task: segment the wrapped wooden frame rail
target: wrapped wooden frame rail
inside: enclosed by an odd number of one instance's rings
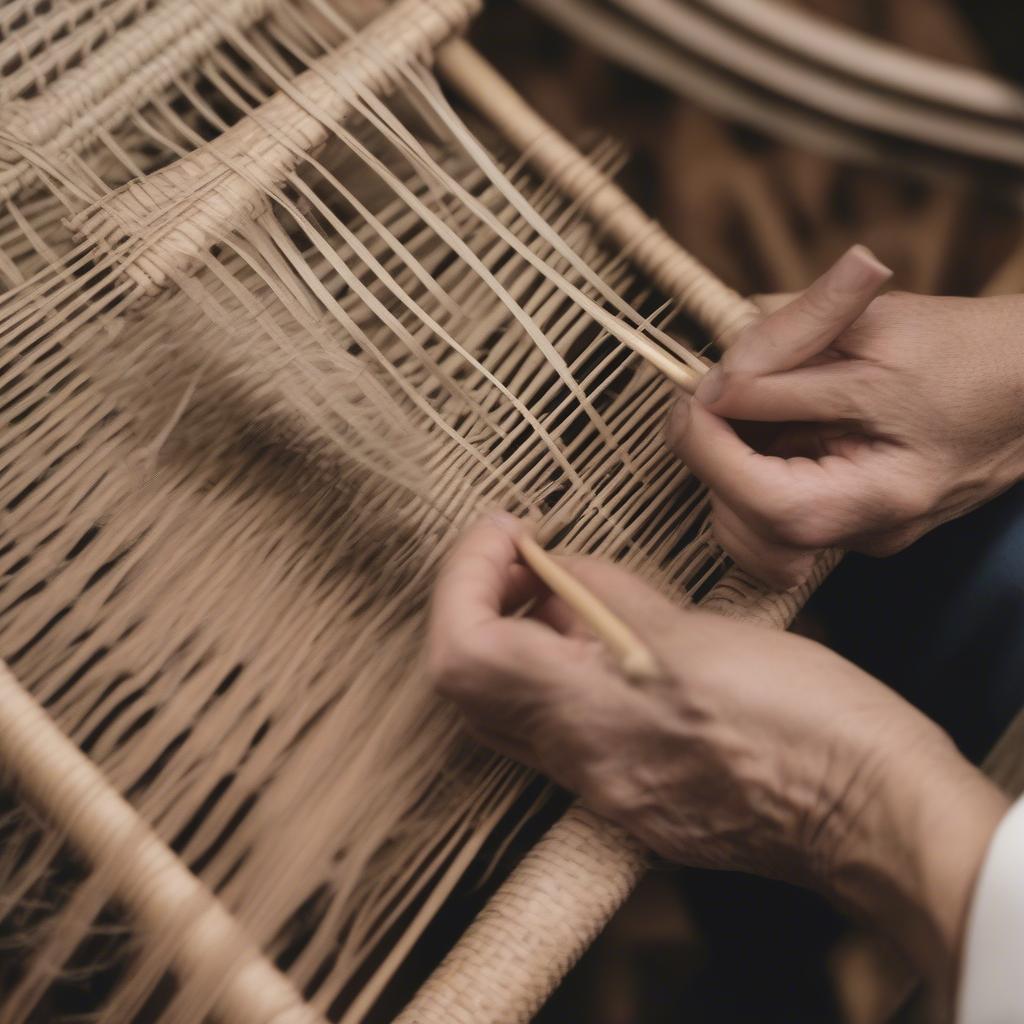
[[[15,786],[56,828],[13,813],[0,871],[8,917],[19,915],[28,951],[9,987],[5,1016],[24,1021],[52,990],[54,965],[80,964],[97,920],[139,929],[137,947],[119,945],[94,1014],[100,1019],[365,1020],[446,896],[531,793],[523,772],[467,746],[452,712],[425,691],[417,663],[425,593],[445,547],[479,506],[495,502],[536,515],[544,540],[617,558],[668,590],[721,611],[785,626],[804,594],[770,595],[727,566],[706,533],[704,494],[649,427],[672,398],[665,367],[685,386],[704,370],[704,356],[670,330],[650,281],[726,345],[754,311],[651,223],[603,174],[604,154],[585,158],[560,139],[461,41],[446,42],[477,9],[472,0],[403,0],[358,32],[324,0],[138,5],[93,0],[117,28],[108,38],[74,28],[71,71],[45,47],[14,71],[21,85],[0,113],[10,166],[0,221],[7,293],[0,297],[0,496],[6,520],[0,555],[0,647],[25,692],[4,672],[0,756]],[[574,808],[523,860],[401,1019],[525,1021],[619,904],[643,871],[644,853],[608,824]],[[512,142],[497,160],[449,106],[425,66],[437,48],[441,70]],[[28,909],[57,892],[68,856],[80,875],[50,917]],[[599,245],[600,234],[628,253],[628,262]]]

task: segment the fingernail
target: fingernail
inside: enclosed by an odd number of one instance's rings
[[[832,274],[832,285],[837,290],[850,293],[860,293],[869,288],[877,288],[892,275],[892,271],[877,259],[867,246],[858,244],[851,247],[834,266]]]
[[[694,395],[704,406],[710,406],[720,397],[723,387],[723,372],[720,365],[715,365],[702,379]]]

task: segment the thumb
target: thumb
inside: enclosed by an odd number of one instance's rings
[[[781,308],[748,326],[722,359],[719,372],[712,371],[702,384],[701,401],[710,405],[717,396],[716,379],[728,374],[761,375],[793,369],[824,350],[862,314],[891,275],[891,271],[878,261],[866,247],[857,244],[847,251],[837,262],[806,289]]]

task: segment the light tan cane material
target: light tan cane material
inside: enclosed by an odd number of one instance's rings
[[[359,33],[316,0],[283,1],[251,24],[242,8],[223,7],[201,57],[75,146],[38,145],[1,213],[9,290],[0,297],[0,508],[0,650],[48,720],[81,751],[140,824],[201,886],[173,919],[147,909],[145,873],[98,805],[69,808],[27,788],[0,857],[0,887],[10,908],[39,908],[18,922],[18,975],[4,999],[6,1018],[25,1022],[59,992],[68,964],[117,923],[94,968],[113,966],[88,1013],[109,1024],[146,1012],[159,1021],[196,1022],[220,1005],[235,957],[258,949],[318,1015],[361,1021],[390,986],[418,938],[464,875],[482,872],[535,800],[525,773],[469,745],[453,711],[429,692],[419,662],[425,600],[441,557],[480,507],[497,504],[535,516],[547,542],[618,559],[683,600],[710,587],[726,566],[707,536],[705,496],[652,429],[674,397],[674,386],[631,350],[653,345],[686,381],[704,369],[702,357],[662,328],[671,313],[619,252],[601,247],[580,203],[522,163],[521,155],[452,112],[423,60],[470,9],[447,0],[407,1]],[[206,913],[206,892],[223,918],[222,972],[180,954]],[[7,767],[12,780],[36,778],[35,752],[22,748]],[[116,34],[83,58],[94,70],[125,51]],[[151,78],[159,54],[93,87]],[[231,1003],[258,999],[246,981]]]
[[[650,860],[637,841],[611,823],[577,804],[559,820],[520,864],[395,1024],[527,1024],[643,877]],[[792,591],[773,595],[735,569],[720,581],[701,607],[772,628],[784,629],[838,560],[836,554],[823,555],[810,581]]]
[[[0,167],[0,195],[8,197],[31,176],[31,165],[44,150],[81,149],[104,128],[123,119],[127,111],[143,97],[156,95],[219,41],[225,25],[246,26],[264,15],[274,0],[226,0],[215,9],[209,0],[184,0],[172,5],[164,4],[117,33],[102,52],[61,76],[48,90],[32,98],[6,104],[0,124]],[[143,7],[135,0],[133,8]]]
[[[0,762],[13,777],[17,791],[53,820],[66,823],[68,838],[86,857],[119,859],[124,874],[117,887],[140,922],[154,934],[181,929],[172,957],[176,968],[186,976],[200,979],[218,992],[214,1012],[227,1024],[323,1024],[323,1018],[304,1003],[299,994],[260,953],[243,930],[208,893],[168,847],[144,825],[130,805],[113,789],[93,764],[53,723],[0,661]]]
[[[479,508],[497,505],[534,516],[546,544],[616,559],[679,600],[784,625],[802,595],[768,595],[729,567],[708,533],[706,494],[662,444],[658,426],[680,386],[692,387],[707,364],[695,345],[667,330],[676,302],[726,344],[753,309],[675,245],[608,180],[604,150],[585,157],[549,130],[470,49],[448,43],[443,69],[512,144],[454,113],[428,66],[435,48],[464,26],[475,0],[403,0],[361,30],[322,0],[137,5],[87,0],[112,18],[109,39],[68,13],[62,37],[17,64],[0,116],[14,163],[3,183],[0,318],[0,649],[25,690],[14,695],[5,765],[24,799],[0,851],[0,889],[18,918],[20,970],[3,1003],[10,1024],[38,1015],[80,949],[112,929],[107,987],[88,1011],[102,1024],[119,1024],[146,1009],[155,1020],[193,1023],[218,1010],[229,1019],[365,1020],[454,888],[489,868],[537,797],[532,779],[468,744],[454,711],[429,692],[419,660],[427,595],[441,558]],[[403,1020],[525,1022],[630,890],[643,868],[643,853],[618,831],[575,808],[524,859]],[[62,763],[75,782],[65,792],[52,783]]]
[[[403,0],[373,21],[360,35],[318,62],[237,125],[227,130],[214,142],[166,169],[132,184],[112,201],[74,226],[88,238],[105,246],[118,245],[123,253],[127,239],[127,271],[149,293],[167,286],[171,278],[196,272],[205,252],[247,218],[255,220],[269,208],[265,195],[280,190],[301,160],[325,143],[332,125],[344,121],[360,91],[384,97],[392,92],[403,71],[412,61],[428,60],[436,44],[463,28],[482,0]],[[171,221],[164,218],[167,209],[173,210]]]
[[[639,683],[655,679],[659,673],[657,661],[650,649],[642,642],[635,632],[565,568],[547,554],[533,538],[525,533],[516,538],[516,544],[524,561],[548,587],[571,607],[597,638],[601,640],[618,663],[626,677]]]
[[[606,236],[615,242],[664,292],[677,300],[725,346],[741,328],[758,316],[757,308],[709,272],[695,257],[681,248],[658,223],[647,216],[622,190],[553,129],[514,90],[483,57],[465,41],[456,38],[440,49],[437,64],[443,75],[547,177],[556,182],[563,191],[581,203]]]

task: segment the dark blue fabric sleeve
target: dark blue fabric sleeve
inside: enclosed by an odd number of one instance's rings
[[[827,644],[894,688],[949,731],[964,753],[973,760],[980,761],[1024,702],[1024,487],[1022,483],[968,516],[940,527],[897,556],[881,560],[850,554],[810,602],[806,610],[824,630]]]

